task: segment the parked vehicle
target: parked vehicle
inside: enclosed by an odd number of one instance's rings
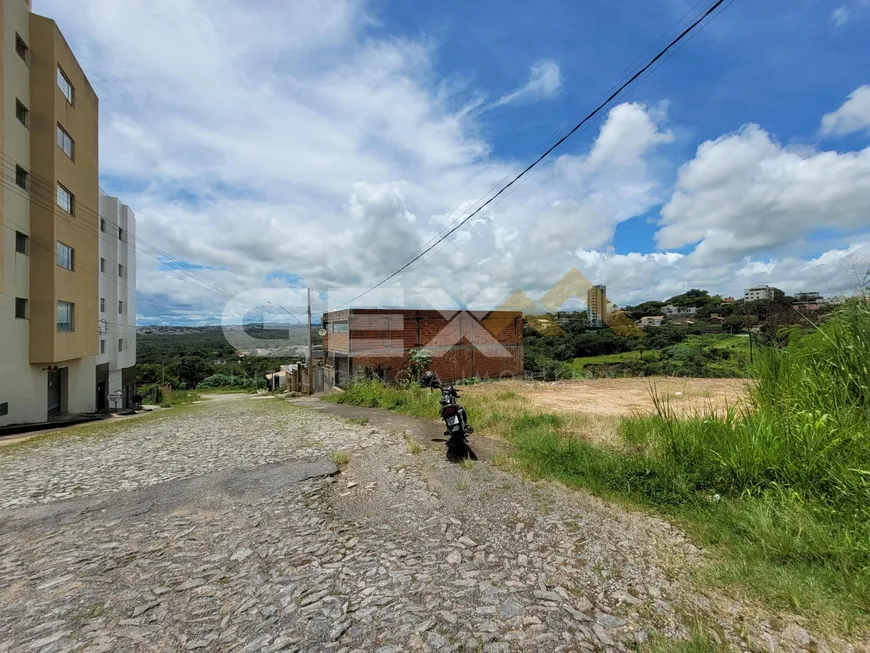
[[[468,445],[467,436],[473,432],[473,428],[468,423],[466,411],[458,402],[459,395],[453,385],[442,385],[433,371],[427,371],[421,378],[423,386],[441,390],[440,413],[446,429],[444,433],[447,438],[447,458],[456,459],[475,458],[474,454]]]

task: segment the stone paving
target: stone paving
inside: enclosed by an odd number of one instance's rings
[[[722,614],[707,598],[692,594],[680,572],[703,561],[703,554],[665,521],[629,513],[589,496],[547,484],[533,484],[481,462],[467,468],[447,463],[438,452],[411,453],[401,436],[282,403],[244,399],[118,425],[101,435],[55,437],[0,452],[0,551],[0,651],[331,651],[342,653],[421,651],[625,651],[644,645],[655,632],[666,637],[686,636],[686,617],[697,613],[719,622],[721,639],[741,648],[749,641],[757,650],[820,650],[827,645],[796,625],[777,633],[742,619],[738,603]],[[341,473],[327,459],[338,450],[351,455]]]

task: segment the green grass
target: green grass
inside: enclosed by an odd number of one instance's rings
[[[572,363],[574,367],[581,368],[586,365],[606,364],[637,360],[641,360],[641,352],[637,351],[630,351],[621,353],[575,358]],[[642,359],[651,361],[660,358],[660,350],[648,350],[643,353]]]
[[[164,394],[160,406],[164,408],[168,408],[173,407],[191,404],[202,399],[199,393],[194,391],[178,390],[173,390],[171,394]]]
[[[659,399],[657,415],[624,419],[619,430],[624,447],[608,448],[575,436],[570,416],[531,412],[520,402],[491,400],[493,396],[463,400],[478,431],[497,430],[514,446],[513,467],[532,476],[557,479],[570,486],[585,487],[602,496],[651,508],[677,519],[693,536],[711,548],[716,562],[703,573],[706,581],[716,586],[726,583],[743,587],[775,608],[804,614],[828,632],[852,633],[870,627],[870,305],[849,304],[817,331],[793,337],[788,349],[758,351],[754,373],[756,380],[749,402],[740,409],[732,408],[724,416],[711,413],[685,418]],[[335,398],[340,402],[382,407],[418,417],[437,418],[439,393],[364,383]],[[717,347],[743,348],[745,339],[738,336],[701,336]]]

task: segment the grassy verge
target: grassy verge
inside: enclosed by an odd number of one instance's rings
[[[193,391],[175,390],[170,394],[165,394],[162,399],[160,406],[166,408],[188,405],[200,400],[201,398],[200,393]]]
[[[655,415],[622,420],[618,446],[600,446],[578,436],[578,416],[530,411],[513,392],[496,391],[462,399],[478,432],[500,436],[514,445],[514,463],[529,475],[557,479],[570,486],[585,487],[602,496],[654,509],[677,519],[714,552],[717,562],[704,572],[711,584],[729,583],[745,587],[772,607],[804,614],[824,631],[847,635],[870,627],[870,364],[870,306],[853,303],[811,334],[793,338],[787,350],[768,350],[758,353],[752,397],[741,410],[686,416],[660,400]],[[437,419],[438,395],[425,390],[389,388],[378,384],[361,384],[332,399],[337,402],[386,408],[414,416]]]

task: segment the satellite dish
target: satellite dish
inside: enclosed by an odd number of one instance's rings
[[[321,337],[326,336],[328,332],[326,329],[322,328],[320,328],[318,332],[318,333]]]

